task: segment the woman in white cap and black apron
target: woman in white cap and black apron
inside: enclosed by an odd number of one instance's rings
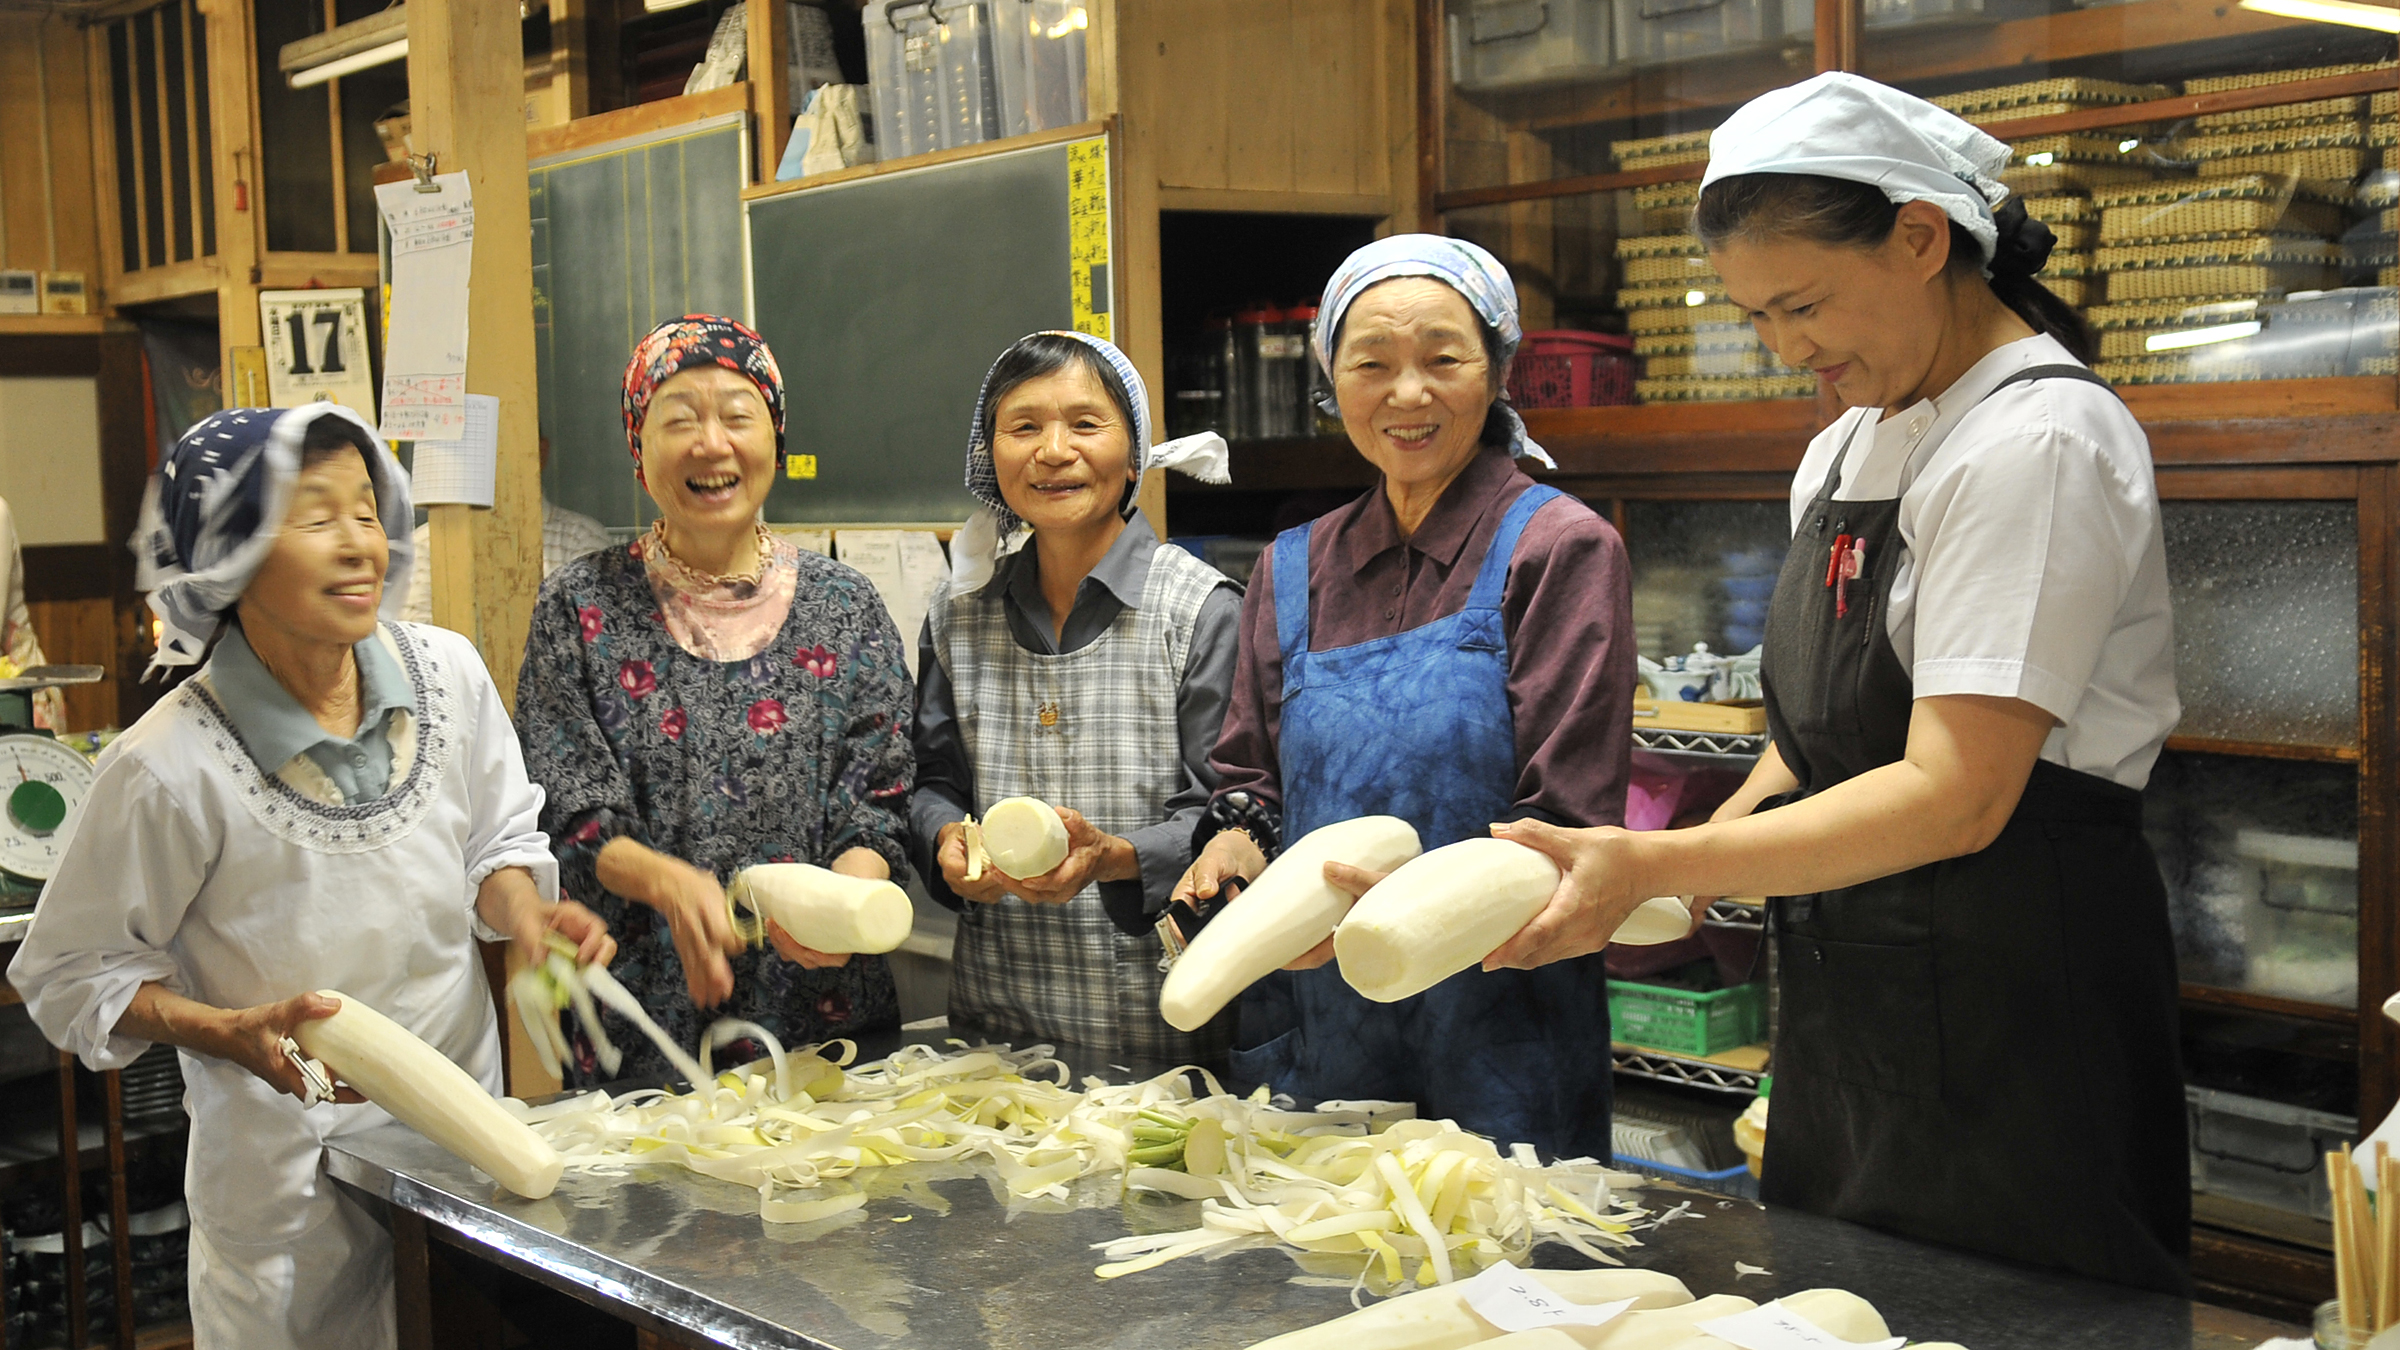
[[[1831,73],[1753,100],[1718,129],[1694,224],[1728,290],[1782,361],[1814,370],[1851,409],[1812,442],[1793,485],[1793,540],[1771,608],[1762,667],[1772,745],[1746,784],[1705,827],[1641,834],[1513,822],[1497,832],[1552,853],[1570,868],[1553,903],[1488,962],[1529,967],[1591,951],[1646,896],[1777,894],[1780,1003],[1765,1198],[1914,1236],[2153,1289],[2186,1291],[2189,1206],[2174,959],[2163,885],[2141,828],[2139,791],[2179,714],[2159,510],[2143,429],[2087,366],[2091,336],[2079,318],[2034,279],[2053,241],[1996,180],[2008,148],[1932,104],[1855,76]]]

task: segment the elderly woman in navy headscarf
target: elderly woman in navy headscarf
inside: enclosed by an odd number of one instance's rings
[[[391,1346],[396,1338],[388,1235],[322,1172],[324,1143],[390,1121],[345,1088],[331,1107],[299,1070],[290,1031],[341,1006],[315,990],[338,989],[407,1027],[496,1093],[502,1090],[497,1021],[475,942],[512,940],[538,961],[551,930],[578,942],[582,959],[607,961],[615,946],[597,917],[556,897],[556,873],[507,712],[472,643],[442,629],[399,622],[411,511],[406,479],[376,434],[347,409],[323,402],[298,408],[228,410],[187,431],[154,478],[135,547],[163,636],[154,669],[206,662],[110,747],[9,975],[46,1035],[96,1069],[120,1068],[156,1042],[178,1045],[189,1090],[190,1293],[196,1344],[206,1350]]]
[[[961,911],[949,1011],[952,1024],[1001,1040],[1066,1041],[1117,1055],[1184,1060],[1222,1055],[1229,1026],[1178,1033],[1159,1016],[1161,939],[1152,932],[1191,856],[1191,832],[1215,780],[1205,760],[1219,729],[1235,662],[1240,589],[1183,549],[1163,545],[1134,505],[1144,469],[1166,467],[1223,482],[1223,442],[1212,434],[1152,447],[1148,394],[1129,360],[1109,342],[1076,332],[1042,332],[1014,342],[987,373],[970,430],[966,486],[983,505],[953,543],[953,575],[935,590],[925,630],[915,730],[919,782],[911,809],[921,872],[934,896]],[[967,819],[1014,795],[1051,803],[1067,827],[1069,852],[1051,871],[1021,880],[970,865]]]
[[[1311,343],[1332,384],[1328,406],[1380,480],[1354,503],[1280,536],[1254,573],[1242,616],[1240,668],[1213,761],[1220,780],[1177,898],[1218,900],[1228,879],[1255,879],[1280,842],[1353,817],[1388,813],[1410,821],[1426,850],[1488,833],[1494,823],[1530,817],[1560,824],[1621,824],[1628,778],[1635,656],[1626,557],[1616,532],[1580,502],[1526,476],[1517,458],[1551,464],[1504,398],[1505,377],[1521,336],[1513,282],[1492,255],[1464,240],[1400,234],[1356,251],[1328,284]],[[1468,970],[1397,1004],[1369,1003],[1329,968],[1330,941],[1243,996],[1234,1074],[1308,1098],[1412,1100],[1423,1114],[1553,1154],[1609,1156],[1610,1036],[1599,955],[1531,972]],[[1356,892],[1374,878],[1344,871],[1335,879]]]

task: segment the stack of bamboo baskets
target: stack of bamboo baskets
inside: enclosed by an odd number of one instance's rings
[[[1814,391],[1814,377],[1783,368],[1757,337],[1745,314],[1726,299],[1720,281],[1689,226],[1699,184],[1682,182],[1635,190],[1633,200],[1651,234],[1622,238],[1615,246],[1623,285],[1616,295],[1645,368],[1635,390],[1641,402],[1695,402],[1806,396]],[[1620,164],[1641,168],[1653,163],[1688,163],[1706,159],[1705,133],[1614,145]]]
[[[2368,98],[2347,96],[2200,116],[2170,147],[2173,158],[2194,164],[2198,177],[2118,186],[2094,194],[2101,216],[2096,271],[2105,277],[2105,302],[2086,312],[2101,338],[2100,375],[2116,383],[2258,378],[2275,373],[2341,373],[2272,370],[2237,349],[2150,351],[2150,340],[2162,330],[2202,327],[2217,319],[2243,319],[2290,293],[2341,285],[2342,237],[2357,178],[2366,166]],[[2371,69],[2361,64],[2192,80],[2184,86],[2190,95],[2249,88]]]

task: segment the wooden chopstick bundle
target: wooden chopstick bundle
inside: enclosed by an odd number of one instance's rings
[[[2326,1155],[2326,1172],[2331,1199],[2336,1271],[2336,1294],[2344,1326],[2353,1331],[2371,1334],[2400,1323],[2400,1164],[2379,1141],[2373,1156],[2378,1188],[2371,1203],[2360,1167],[2349,1145]]]

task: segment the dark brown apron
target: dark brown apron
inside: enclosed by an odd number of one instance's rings
[[[1828,893],[1779,899],[1773,916],[1782,987],[1763,1191],[1767,1200],[1920,1238],[2150,1289],[2188,1294],[2189,1172],[2178,1037],[2178,990],[2166,897],[2132,788],[2040,761],[2000,837],[1983,851]],[[1769,611],[1762,670],[1771,738],[1805,796],[1904,757],[1913,684],[1890,642],[1884,616],[1902,548],[1897,500],[1835,501],[1848,442],[1798,526]],[[2047,378],[2099,379],[2081,365],[2023,370],[1999,386]],[[1840,579],[1836,544],[1864,544],[1863,571]]]

